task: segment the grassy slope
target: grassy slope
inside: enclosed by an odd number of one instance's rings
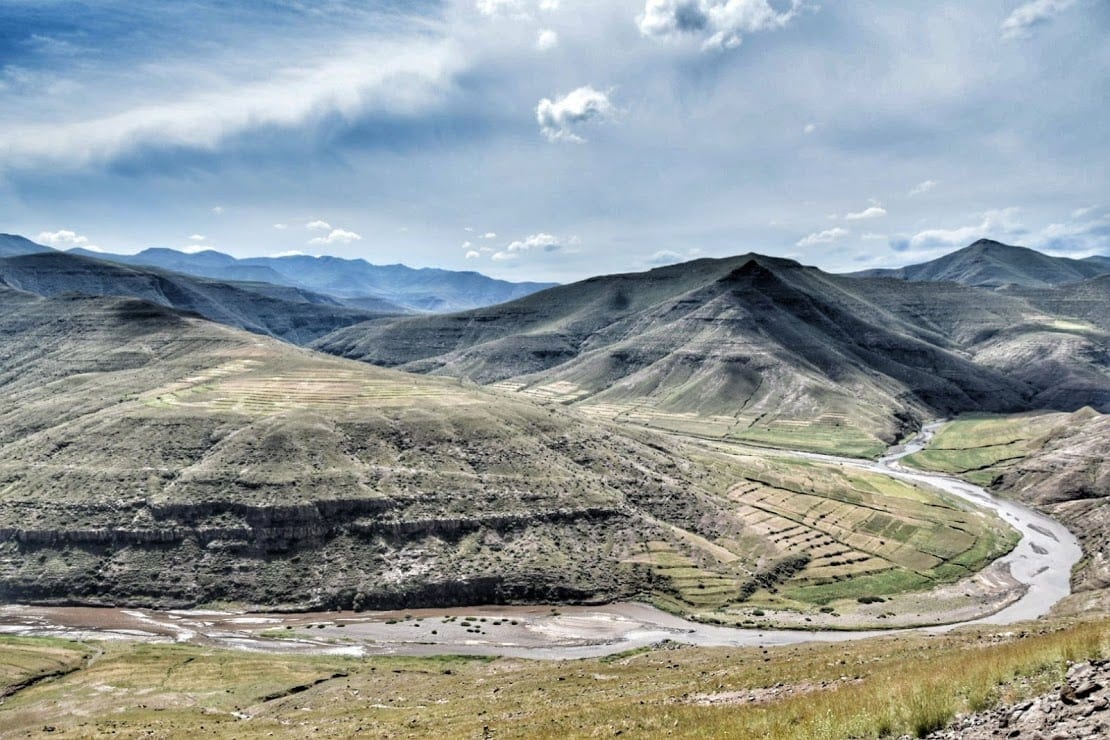
[[[903,459],[906,464],[924,469],[951,473],[992,488],[995,492],[1036,505],[1063,522],[1080,538],[1086,554],[1073,576],[1075,590],[1105,593],[1110,584],[1110,563],[1107,559],[1107,531],[1110,524],[1110,467],[1106,461],[1106,450],[1110,440],[1110,416],[1085,409],[1071,414],[1046,412],[1011,416],[982,416],[961,418],[944,426],[924,451]]]
[[[653,649],[601,659],[541,662],[514,659],[286,657],[214,650],[189,646],[104,644],[105,654],[82,670],[19,692],[0,705],[0,725],[13,734],[36,732],[50,724],[57,732],[87,736],[189,735],[251,737],[445,736],[450,737],[588,737],[621,733],[641,737],[804,738],[808,740],[920,734],[939,727],[960,711],[977,710],[1050,688],[1062,676],[1067,661],[1095,658],[1110,651],[1110,622],[1096,621],[1059,626],[1040,624],[1017,635],[984,628],[941,636],[914,634],[842,644],[816,644],[770,649]],[[14,651],[25,653],[29,642],[0,638],[0,663]],[[44,653],[58,650],[54,643],[43,643]]]
[[[949,500],[924,508],[919,495],[893,495],[884,481],[855,479],[811,463],[730,454],[641,431],[627,430],[465,386],[456,380],[408,375],[323,356],[130,300],[42,299],[8,294],[15,310],[0,314],[8,354],[0,366],[0,578],[21,599],[182,605],[217,600],[276,605],[394,607],[425,604],[657,597],[684,611],[724,608],[746,596],[755,585],[793,578],[801,601],[820,603],[871,572],[896,570],[915,577],[887,580],[884,587],[918,587],[958,576],[998,549],[997,521],[972,515]],[[812,547],[783,529],[814,532],[825,546],[800,573],[788,563]]]

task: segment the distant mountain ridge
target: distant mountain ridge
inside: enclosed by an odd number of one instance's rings
[[[219,280],[256,281],[304,288],[333,296],[354,307],[372,307],[374,301],[384,300],[403,308],[419,311],[441,312],[463,310],[509,301],[555,285],[556,283],[516,283],[495,279],[474,271],[453,271],[435,268],[412,268],[401,264],[375,265],[361,259],[346,259],[330,256],[296,255],[239,259],[213,250],[188,253],[166,248],[151,248],[131,256],[78,250],[71,251],[87,256],[130,265],[151,266]]]
[[[50,248],[36,243],[22,236],[10,234],[0,234],[0,258],[54,251]]]
[[[1110,257],[1098,256],[1080,260],[1047,255],[1028,248],[1008,245],[988,239],[981,239],[966,247],[931,261],[893,269],[875,269],[852,273],[856,277],[886,277],[915,282],[953,282],[971,286],[997,288],[1013,285],[1028,287],[1049,287],[1079,282],[1110,272]]]
[[[296,344],[304,344],[337,328],[380,316],[402,313],[403,309],[383,301],[377,310],[351,308],[333,298],[298,288],[259,283],[235,283],[196,277],[155,268],[123,265],[70,253],[49,250],[0,259],[0,282],[18,290],[45,297],[72,294],[131,297],[168,307],[194,313],[216,322],[283,339]]]

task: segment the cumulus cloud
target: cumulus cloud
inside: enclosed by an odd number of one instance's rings
[[[274,225],[273,223],[273,228],[279,230],[286,230],[288,227],[288,225],[283,223],[275,223]]]
[[[225,211],[224,207],[220,205],[215,206],[210,209],[212,213],[217,216],[222,215]]]
[[[560,5],[559,0],[538,0],[538,2],[532,2],[528,0],[476,0],[475,6],[479,13],[489,17],[507,17],[525,19],[532,17],[533,8],[537,9],[542,12],[550,12],[558,10]]]
[[[684,36],[697,36],[702,38],[702,49],[726,49],[740,46],[744,34],[782,28],[791,22],[805,6],[802,0],[790,0],[788,8],[779,11],[767,0],[647,0],[643,12],[637,19],[640,32],[645,36],[666,39]]]
[[[70,230],[62,229],[54,232],[42,231],[35,237],[34,242],[58,249],[66,250],[76,248],[81,248],[93,251],[101,251],[98,247],[92,245],[87,237]]]
[[[515,260],[523,254],[533,251],[541,251],[547,253],[558,252],[564,248],[564,241],[552,234],[539,232],[518,240],[514,240],[503,249],[494,253],[491,258],[495,261],[504,261]],[[573,236],[565,242],[575,246],[581,242],[578,238]]]
[[[188,238],[192,241],[203,241],[207,238],[203,235],[199,234],[193,234]]]
[[[844,219],[849,221],[864,220],[878,218],[886,215],[887,211],[881,205],[877,203],[859,212],[850,212],[844,215]]]
[[[495,239],[498,235],[494,232],[487,232],[483,234],[481,238],[489,240],[490,239]]]
[[[815,123],[809,123],[804,126],[803,132],[808,135],[814,133],[817,127]]]
[[[659,250],[649,257],[647,261],[649,265],[656,266],[663,266],[682,262],[685,258],[680,253],[670,250]]]
[[[332,230],[325,236],[317,237],[309,240],[308,244],[322,245],[341,244],[346,244],[363,239],[360,235],[354,232],[338,228]]]
[[[547,51],[555,48],[559,42],[559,38],[557,32],[551,29],[543,29],[538,32],[536,42],[536,48],[541,51]]]
[[[288,250],[284,251],[270,254],[269,257],[274,258],[279,258],[297,256],[305,256],[304,252],[296,250]]]
[[[911,197],[927,193],[936,188],[938,184],[935,180],[926,180],[919,183],[910,190],[908,194]]]
[[[795,245],[799,247],[808,247],[823,244],[833,243],[842,239],[850,234],[848,230],[838,227],[814,233],[800,239]]]
[[[1005,239],[1023,235],[1028,233],[1017,219],[1018,208],[1009,208],[986,211],[980,215],[978,223],[950,229],[930,229],[921,231],[907,239],[902,238],[892,241],[892,247],[898,251],[909,249],[922,250],[940,247],[963,247],[981,238]]]
[[[189,254],[195,254],[207,251],[215,251],[214,248],[208,245],[198,244],[188,244],[179,248],[179,251]]]
[[[328,223],[322,220],[314,220],[305,224],[305,229],[323,231],[328,231],[332,229],[332,226]]]
[[[466,252],[465,257],[467,260],[480,258],[480,252],[474,250],[470,250]]]
[[[1059,14],[1075,4],[1075,0],[1033,0],[1018,7],[1002,22],[1001,29],[1003,37],[1011,39],[1030,37],[1035,27],[1048,23]]]
[[[613,107],[607,94],[587,85],[579,88],[555,100],[543,98],[536,107],[536,118],[543,134],[550,142],[565,141],[581,143],[585,140],[573,132],[573,128],[591,119],[603,119],[612,114]]]

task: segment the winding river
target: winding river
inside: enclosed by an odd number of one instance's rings
[[[352,655],[426,655],[447,653],[553,659],[597,657],[669,640],[700,646],[769,646],[818,641],[846,641],[888,634],[893,630],[862,631],[737,629],[691,622],[639,603],[617,603],[599,607],[481,607],[407,611],[403,613],[343,613],[269,614],[208,611],[160,611],[137,609],[11,606],[0,607],[0,634],[47,635],[81,639],[108,639],[190,643],[263,652]],[[932,486],[998,514],[1023,535],[1015,549],[998,561],[1025,588],[1023,596],[990,616],[924,630],[937,632],[972,623],[1004,625],[1041,617],[1070,592],[1070,570],[1082,555],[1077,539],[1062,524],[1028,507],[996,498],[981,488],[952,477],[906,469],[897,461],[925,447],[940,422],[928,425],[911,442],[875,462],[802,452],[770,451],[849,466]]]

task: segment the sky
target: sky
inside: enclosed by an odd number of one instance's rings
[[[1110,3],[1105,0],[444,0],[172,0],[0,0],[0,229],[55,246],[129,253],[153,246],[217,250],[242,257],[303,253],[468,270],[508,279],[564,281],[705,257],[760,252],[840,271],[923,262],[985,236],[1067,257],[1110,253]]]

